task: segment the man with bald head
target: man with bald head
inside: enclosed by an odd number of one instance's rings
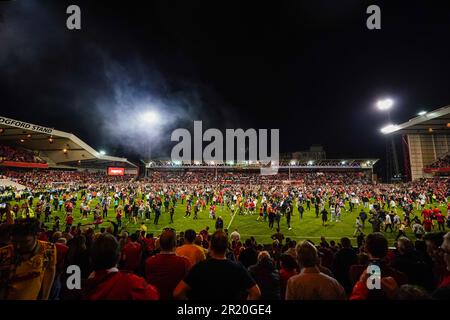
[[[162,300],[171,300],[173,291],[177,285],[187,274],[191,266],[190,261],[185,257],[177,255],[175,251],[176,245],[176,234],[174,230],[170,228],[166,228],[159,237],[160,253],[147,259],[145,265],[146,280],[151,284],[158,288]]]
[[[347,298],[344,289],[337,280],[320,272],[318,267],[319,261],[318,251],[314,245],[307,241],[303,241],[297,245],[296,250],[298,263],[301,271],[298,275],[294,275],[288,280],[286,292],[286,300],[343,300]]]

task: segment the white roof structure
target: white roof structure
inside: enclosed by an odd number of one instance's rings
[[[94,149],[86,143],[73,134],[42,126],[0,116],[0,144],[8,145],[16,147],[21,147],[30,150],[39,152],[39,156],[48,162],[50,167],[62,167],[66,166],[70,167],[93,168],[105,168],[109,166],[118,166],[128,168],[137,168],[137,166],[124,158],[105,155]]]
[[[386,134],[422,134],[427,132],[435,134],[448,134],[450,131],[450,106],[443,107],[416,117],[411,119],[408,121],[398,125],[394,124],[385,127],[381,131]]]
[[[352,169],[372,169],[379,159],[328,159],[304,161],[300,161],[294,159],[290,160],[281,160],[276,166],[280,169],[341,169],[345,170]],[[163,160],[153,160],[147,163],[146,164],[146,168],[199,168],[197,169],[206,168],[224,168],[247,169],[259,169],[264,166],[259,161],[229,162],[222,163],[206,162],[200,162],[194,161],[191,163],[173,162],[169,159]]]

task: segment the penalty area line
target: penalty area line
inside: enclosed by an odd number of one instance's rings
[[[235,212],[232,217],[227,227],[228,231],[233,221],[236,214],[236,212]]]

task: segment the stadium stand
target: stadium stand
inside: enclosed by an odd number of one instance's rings
[[[425,167],[428,168],[439,168],[441,169],[450,168],[450,154],[446,154],[431,164]],[[449,170],[450,172],[450,169]]]
[[[260,176],[258,164],[246,163],[229,165],[181,164],[155,160],[147,164],[146,177],[140,178],[135,174],[126,174],[127,169],[135,173],[136,168],[125,159],[102,155],[71,135],[37,128],[45,133],[44,138],[30,142],[16,142],[21,132],[12,132],[15,143],[9,140],[7,145],[17,150],[33,150],[46,153],[52,168],[19,168],[0,165],[0,177],[8,183],[0,185],[0,299],[61,299],[168,300],[172,299],[213,300],[265,299],[272,300],[337,300],[448,299],[450,290],[450,252],[449,177],[423,178],[404,183],[378,184],[371,174],[375,160],[320,160],[303,162],[281,161],[278,175]],[[80,266],[82,289],[67,289],[67,270],[70,265]],[[367,286],[368,270],[376,265],[381,271],[381,289],[369,290]],[[288,237],[295,216],[295,224],[304,230],[309,226],[321,237]],[[31,160],[28,152],[14,151],[16,155],[5,155],[10,159]],[[55,137],[59,136],[64,142],[54,149],[49,144],[49,131]],[[119,165],[121,175],[108,175],[106,168]],[[321,233],[331,229],[340,235],[336,238],[325,237]],[[14,124],[23,128],[28,125],[10,121],[7,130]],[[243,223],[233,225],[233,231],[228,229],[235,218]],[[253,235],[253,229],[263,230],[264,235]],[[200,227],[201,223],[212,223],[213,227]],[[251,233],[238,232],[246,227]],[[46,261],[34,265],[28,261]],[[68,144],[71,150],[60,149]],[[44,276],[29,278],[36,273]]]

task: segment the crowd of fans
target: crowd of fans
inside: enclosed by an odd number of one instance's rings
[[[313,185],[340,184],[371,184],[371,178],[361,172],[316,172],[300,171],[292,169],[290,174],[285,170],[281,170],[275,175],[261,175],[259,170],[245,171],[218,170],[217,175],[213,169],[180,169],[178,170],[157,170],[151,171],[149,176],[142,181],[152,183],[189,184],[208,183],[212,182],[222,184],[251,184],[255,185],[262,184],[282,184],[289,179],[291,183]]]
[[[110,176],[103,172],[79,171],[55,170],[26,170],[0,169],[0,175],[10,179],[33,190],[44,190],[52,188],[63,188],[67,186],[88,186],[100,184],[124,182],[132,180],[134,178],[128,175],[120,176]]]
[[[448,205],[449,179],[425,179],[403,184],[381,185],[360,182],[361,177],[351,173],[315,174],[301,173],[305,183],[296,185],[270,183],[248,184],[244,173],[237,174],[238,183],[225,184],[207,180],[200,174],[196,184],[182,179],[171,183],[162,172],[158,180],[129,181],[122,177],[114,177],[110,180],[102,173],[55,171],[10,171],[1,173],[30,187],[22,193],[10,189],[4,201],[25,202],[12,206],[7,203],[0,211],[0,299],[212,299],[216,300],[231,299],[412,299],[449,298],[450,282],[450,234],[446,235],[445,216],[437,206]],[[239,214],[247,214],[259,208],[259,217],[277,230],[270,245],[257,243],[254,238],[242,239],[237,229],[229,233],[217,217],[215,233],[206,228],[200,231],[188,230],[179,232],[167,227],[159,234],[148,233],[144,221],[154,215],[156,225],[163,208],[172,215],[174,206],[186,206],[186,217],[191,218],[189,210],[194,210],[194,220],[199,208],[208,208],[211,218],[216,219],[213,207],[225,206]],[[301,218],[301,208],[316,208],[316,215],[326,216],[328,210],[336,219],[340,210],[347,210],[362,210],[356,224],[357,247],[352,247],[350,239],[345,237],[337,243],[322,238],[319,244],[309,240],[298,243],[283,236],[275,223],[282,217],[288,220],[296,206]],[[81,271],[81,289],[67,287],[67,267],[77,265]],[[368,288],[368,280],[373,268],[381,269],[380,289]],[[388,249],[388,242],[382,231],[399,232],[393,249]],[[137,231],[129,234],[121,223],[124,217],[138,226]],[[372,223],[372,233],[366,236],[358,230],[358,221],[362,224]],[[78,215],[87,218],[93,216],[92,223],[75,225],[73,216]],[[65,222],[51,215],[55,211],[64,212]],[[413,229],[414,239],[406,237],[405,228]],[[404,214],[401,218],[394,212],[393,208],[401,208]],[[422,217],[414,216],[413,209],[421,209]],[[114,208],[115,217],[108,217],[108,208]],[[440,233],[432,229],[433,221],[438,223]],[[52,186],[55,181],[62,182],[58,190]],[[345,183],[329,183],[339,179]],[[91,205],[94,198],[98,201],[96,206]]]
[[[253,237],[242,241],[238,229],[229,234],[227,230],[219,229],[212,233],[206,228],[198,233],[191,229],[178,233],[173,229],[167,228],[155,237],[143,230],[130,234],[126,232],[119,233],[119,228],[113,221],[109,228],[103,228],[97,232],[90,228],[74,227],[68,230],[52,232],[41,227],[38,220],[29,217],[12,224],[1,224],[0,229],[0,299],[63,299],[164,300],[179,299],[202,300],[257,299],[272,300],[314,300],[445,299],[450,299],[450,233],[429,233],[424,238],[413,240],[403,237],[398,240],[395,249],[389,249],[387,240],[382,233],[370,233],[358,248],[352,248],[350,239],[343,237],[338,244],[322,237],[318,244],[308,240],[299,243],[278,233],[274,235],[274,242],[268,246],[258,244]],[[81,271],[81,286],[68,288],[65,284],[71,275],[66,273],[67,267],[77,265]],[[380,286],[373,289],[367,280],[373,275],[371,271],[374,267],[381,271]],[[25,261],[44,261],[32,266]]]
[[[17,162],[40,163],[47,163],[32,152],[27,150],[13,147],[4,145],[0,145],[0,161],[12,161]]]
[[[450,166],[450,154],[448,154],[440,158],[428,166],[426,167],[431,168],[449,168]]]

